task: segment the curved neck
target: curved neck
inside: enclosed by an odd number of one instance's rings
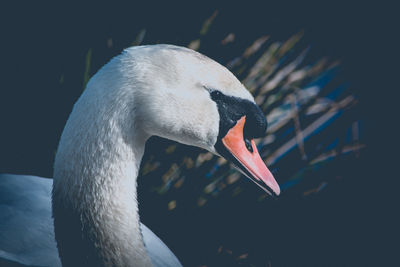
[[[88,87],[75,106],[67,123],[61,138],[55,161],[54,172],[53,199],[53,213],[55,228],[55,233],[61,260],[64,266],[151,266],[150,261],[147,255],[140,229],[136,188],[138,171],[147,137],[135,128],[134,115],[123,107],[133,103],[132,99],[127,98],[122,91],[108,90],[114,95],[110,96],[101,86],[95,86]],[[101,103],[95,100],[93,95],[101,95]],[[131,105],[130,110],[134,110]]]

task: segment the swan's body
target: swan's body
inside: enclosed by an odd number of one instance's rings
[[[34,266],[49,266],[54,267],[61,266],[61,262],[59,258],[54,233],[53,220],[51,216],[51,201],[52,179],[32,176],[22,175],[0,174],[0,267],[3,259],[23,265]],[[149,229],[141,222],[140,226],[147,253],[154,266],[180,266],[179,261],[166,245]]]
[[[253,98],[238,80],[225,68],[201,54],[185,48],[166,45],[158,45],[131,48],[105,65],[90,81],[85,91],[75,105],[61,137],[55,160],[52,205],[55,235],[62,266],[149,266],[158,264],[151,259],[142,236],[136,198],[136,179],[146,140],[153,134],[183,143],[200,147],[224,156],[233,161],[248,176],[270,193],[279,194],[279,187],[261,160],[251,139],[264,133],[266,129],[265,117],[255,105]]]

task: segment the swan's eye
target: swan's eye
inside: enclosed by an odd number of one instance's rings
[[[211,95],[213,99],[219,99],[221,97],[222,93],[216,90],[213,90],[211,93]]]
[[[244,140],[247,150],[251,153],[253,153],[253,148],[250,140],[246,138]]]

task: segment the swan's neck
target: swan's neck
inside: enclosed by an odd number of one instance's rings
[[[64,266],[151,266],[143,241],[140,228],[136,188],[138,171],[144,148],[146,137],[137,131],[132,107],[134,99],[124,94],[124,90],[111,90],[95,83],[100,79],[93,79],[92,86],[90,84],[75,106],[62,135],[55,161],[53,195],[53,215],[55,223],[55,232],[61,259]]]

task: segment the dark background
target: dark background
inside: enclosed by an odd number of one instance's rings
[[[394,41],[395,9],[380,1],[377,5],[340,3],[333,1],[322,3],[243,3],[235,5],[213,5],[200,2],[176,4],[150,2],[145,5],[122,2],[105,4],[93,3],[67,4],[17,2],[0,5],[1,52],[0,109],[0,172],[28,174],[51,177],[53,159],[59,137],[72,106],[84,89],[85,60],[90,48],[93,55],[89,75],[93,74],[111,58],[133,43],[141,29],[147,29],[143,44],[168,43],[185,46],[198,37],[203,22],[218,9],[217,25],[202,44],[200,51],[223,64],[237,51],[241,51],[263,33],[284,40],[302,29],[316,54],[325,55],[343,60],[342,68],[360,101],[359,116],[366,122],[364,134],[367,146],[361,159],[353,166],[342,165],[343,181],[323,194],[303,200],[287,197],[280,201],[270,202],[268,210],[256,204],[232,200],[229,206],[215,204],[210,211],[197,213],[190,218],[175,223],[163,215],[170,229],[168,233],[156,232],[175,252],[185,265],[207,264],[219,241],[239,255],[248,250],[253,251],[254,263],[270,262],[272,266],[346,266],[384,264],[397,262],[398,243],[394,229],[397,210],[391,206],[395,203],[397,173],[393,171],[396,157],[389,150],[395,151],[396,135],[387,127],[396,123],[396,99],[391,92],[398,89],[398,83],[392,82],[396,75],[393,68],[395,50]],[[233,30],[237,35],[236,43],[225,50],[213,44]],[[153,229],[164,230],[156,216],[143,213],[143,221]],[[270,213],[269,225],[253,219],[254,211]],[[106,41],[111,38],[113,46],[109,48]],[[258,229],[271,229],[268,235]],[[222,264],[234,265],[227,258]],[[220,216],[210,219],[209,214]],[[206,238],[211,239],[208,247]]]

